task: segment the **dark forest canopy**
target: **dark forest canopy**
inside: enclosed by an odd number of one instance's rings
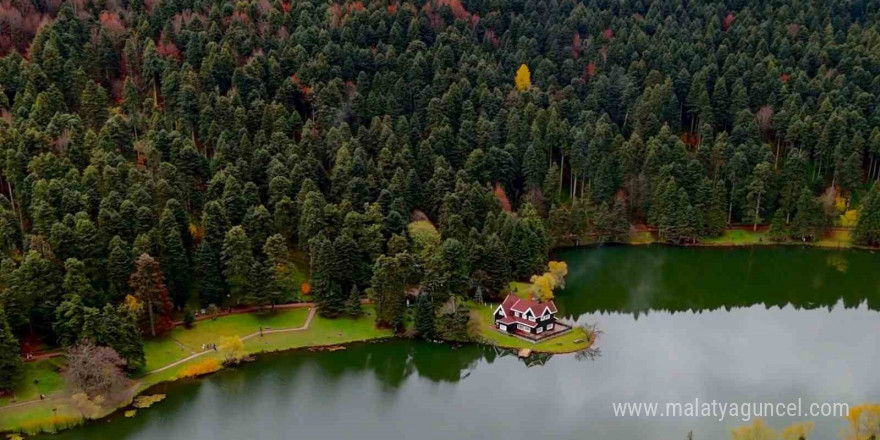
[[[861,209],[854,237],[861,244],[880,244],[880,188],[869,191],[880,172],[880,1],[483,1],[376,2],[159,0],[103,1],[14,0],[0,3],[0,192],[0,308],[17,336],[31,331],[66,345],[85,337],[125,352],[132,328],[117,323],[138,319],[141,331],[160,332],[170,326],[169,314],[188,305],[269,304],[291,299],[300,286],[288,286],[291,250],[309,256],[312,292],[328,317],[344,313],[352,292],[368,292],[377,303],[379,323],[400,326],[404,288],[421,284],[439,301],[469,291],[496,298],[509,280],[543,272],[549,248],[576,240],[627,240],[631,223],[656,227],[662,240],[683,244],[721,233],[729,224],[773,224],[778,236],[811,240],[845,210]],[[438,226],[443,241],[430,252],[414,252],[407,224],[419,210]],[[531,86],[518,91],[513,78],[523,63],[531,71]]]

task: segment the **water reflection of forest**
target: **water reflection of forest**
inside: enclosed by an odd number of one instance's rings
[[[880,254],[862,251],[844,251],[789,247],[718,249],[701,249],[654,246],[638,247],[609,247],[561,250],[556,257],[566,260],[570,269],[566,289],[558,294],[556,301],[562,317],[575,318],[585,313],[614,312],[638,314],[650,311],[699,311],[759,305],[811,309],[834,306],[841,302],[846,307],[856,307],[865,304],[873,310],[880,310]]]

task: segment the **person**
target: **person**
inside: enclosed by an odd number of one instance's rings
[[[44,394],[40,394],[40,400],[45,400],[45,396]]]

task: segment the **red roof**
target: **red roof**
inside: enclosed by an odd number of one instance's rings
[[[538,324],[523,317],[530,308],[533,316],[538,317],[543,316],[545,311],[549,311],[550,315],[558,312],[553,301],[544,302],[522,299],[514,295],[508,295],[499,307],[503,311],[504,317],[498,320],[497,323],[508,325],[515,323],[523,324],[530,327],[534,327]],[[519,312],[521,316],[517,317],[513,312]]]

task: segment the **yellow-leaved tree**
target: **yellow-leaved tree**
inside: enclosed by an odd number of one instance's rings
[[[865,403],[850,408],[846,418],[848,426],[841,436],[844,440],[867,440],[880,438],[880,404]]]
[[[783,429],[781,433],[784,440],[804,440],[808,438],[814,427],[814,423],[810,421],[803,422],[797,422]]]
[[[522,64],[517,71],[515,79],[515,85],[518,91],[523,91],[528,88],[531,84],[530,75],[530,71],[526,64]]]
[[[744,425],[739,426],[731,430],[731,440],[774,440],[778,438],[778,433],[766,424],[763,419],[755,419],[752,424]]]
[[[568,274],[567,266],[566,262],[549,261],[549,271],[542,274],[532,276],[530,280],[532,284],[531,294],[533,298],[538,301],[545,302],[553,299],[553,290],[559,287],[564,287],[565,283],[564,277]]]
[[[239,363],[246,355],[244,344],[240,337],[236,336],[231,336],[227,337],[221,337],[219,347],[220,352],[223,353],[224,359],[224,364],[229,365],[233,365]]]

